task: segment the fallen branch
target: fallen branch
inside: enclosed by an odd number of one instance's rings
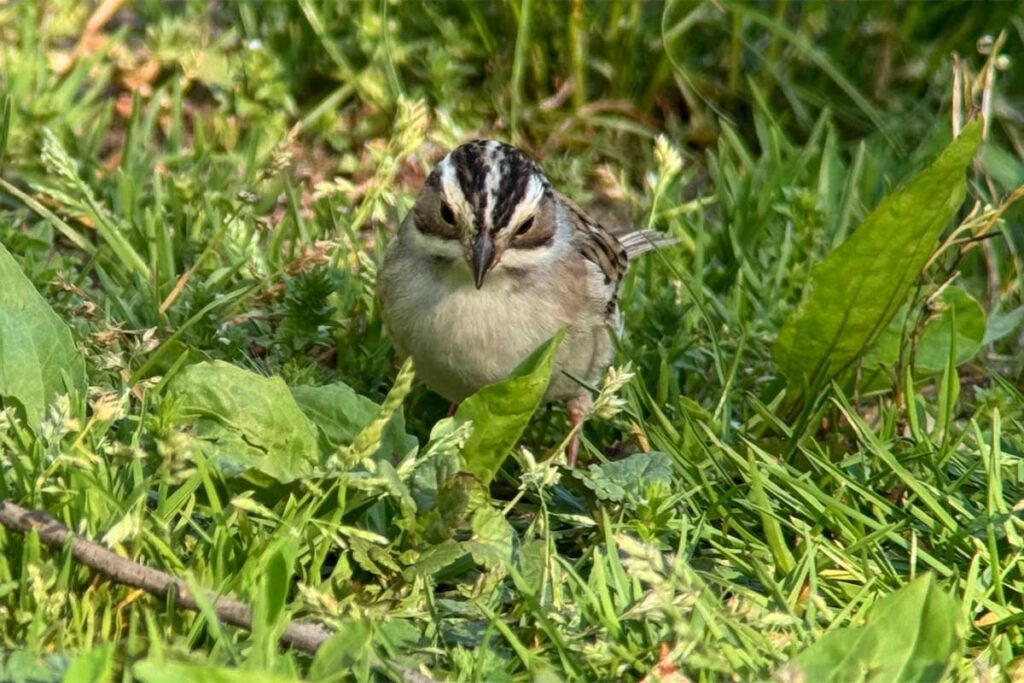
[[[52,548],[60,549],[69,543],[74,558],[100,575],[116,583],[140,589],[162,599],[172,594],[177,605],[196,612],[200,608],[185,582],[166,573],[118,556],[103,546],[88,540],[74,533],[45,511],[27,509],[8,501],[0,501],[0,525],[23,534],[34,529],[43,543]],[[291,621],[279,639],[283,645],[312,654],[332,634],[320,624],[301,621]],[[252,631],[252,610],[248,605],[240,601],[208,593],[208,598],[213,604],[216,615],[221,622],[239,627],[248,631]]]

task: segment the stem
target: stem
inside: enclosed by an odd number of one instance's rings
[[[512,141],[518,143],[519,123],[522,99],[522,87],[524,76],[527,48],[529,47],[533,0],[522,0],[520,9],[512,72],[511,95],[511,103],[509,119]]]
[[[185,582],[162,571],[145,566],[117,555],[105,547],[75,534],[45,511],[23,508],[7,500],[0,502],[0,523],[8,529],[22,533],[36,532],[43,544],[55,549],[70,545],[73,558],[110,581],[142,590],[165,600],[168,595],[173,595],[175,603],[188,610],[199,611],[199,605]],[[313,654],[332,634],[322,625],[306,621],[291,621],[279,638],[282,645]],[[208,599],[213,602],[215,614],[221,622],[252,631],[252,609],[244,602],[208,593]]]

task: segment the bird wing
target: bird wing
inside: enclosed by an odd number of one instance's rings
[[[616,287],[625,274],[630,260],[648,251],[669,246],[678,242],[675,238],[668,237],[652,230],[629,230],[614,232],[606,228],[588,215],[584,210],[571,200],[560,194],[559,198],[568,209],[571,226],[575,234],[577,246],[584,257],[598,266],[605,277],[606,284]]]
[[[668,247],[679,243],[679,239],[648,229],[637,230],[629,229],[625,231],[614,233],[619,242],[625,250],[630,260],[650,251]]]

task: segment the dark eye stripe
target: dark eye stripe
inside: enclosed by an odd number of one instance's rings
[[[458,240],[458,233],[448,225],[436,220],[415,220],[414,224],[417,230],[423,234],[448,240]]]
[[[548,245],[553,243],[554,233],[552,232],[547,234],[516,236],[511,243],[512,247],[520,249],[533,249]]]
[[[458,240],[458,229],[452,224],[446,223],[440,215],[442,211],[436,202],[426,201],[428,202],[419,202],[414,206],[412,216],[414,228],[422,234],[449,240]]]

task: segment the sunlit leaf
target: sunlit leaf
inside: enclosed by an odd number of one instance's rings
[[[990,317],[983,341],[986,344],[992,343],[1005,337],[1017,330],[1024,324],[1024,305],[1008,311],[996,313]]]
[[[473,421],[473,431],[464,448],[467,471],[476,476],[485,484],[490,482],[521,435],[540,404],[549,384],[554,355],[565,333],[559,333],[524,360],[508,379],[482,388],[461,404],[455,416],[457,422]]]
[[[57,683],[64,680],[66,669],[69,663],[67,655],[57,654],[40,657],[33,653],[25,650],[18,650],[9,654],[5,660],[0,660],[0,680],[13,682],[28,681],[35,683]]]
[[[265,377],[221,361],[213,361],[189,366],[173,379],[168,388],[169,395],[179,402],[181,415],[194,424],[197,437],[220,467],[230,474],[254,470],[281,482],[287,482],[310,474],[319,462],[319,454],[314,429],[294,400],[286,384],[279,377]]]
[[[828,634],[796,656],[788,666],[802,680],[824,683],[866,680],[893,683],[940,680],[950,658],[957,649],[960,613],[957,602],[939,588],[931,574],[927,574],[876,602],[869,612],[866,625],[844,628]]]
[[[592,490],[599,499],[616,502],[640,498],[646,488],[654,484],[672,485],[672,467],[670,458],[664,453],[652,452],[635,454],[621,460],[600,464],[591,464],[586,471],[576,470],[572,474]]]
[[[68,327],[54,311],[22,272],[13,255],[0,243],[0,402],[14,403],[23,409],[29,425],[35,428],[42,419],[47,406],[58,395],[72,393],[84,399],[86,384],[85,364]]]
[[[774,349],[774,356],[791,389],[798,392],[822,385],[848,367],[878,336],[903,304],[912,285],[936,247],[939,236],[962,203],[965,195],[965,172],[980,142],[980,124],[972,121],[932,165],[907,184],[884,199],[843,244],[812,270],[804,299],[782,327]]]
[[[374,627],[367,619],[352,618],[340,625],[335,634],[321,646],[310,668],[308,678],[311,681],[345,680],[338,678],[338,673],[363,672],[369,670]]]
[[[951,340],[955,339],[956,361],[958,365],[968,361],[975,356],[982,346],[986,332],[986,323],[984,311],[981,306],[971,295],[961,288],[949,287],[940,295],[938,303],[941,308],[928,320],[917,342],[914,366],[916,372],[929,374],[943,372],[949,360]],[[863,363],[865,368],[894,365],[899,358],[900,342],[904,330],[912,331],[917,321],[917,309],[910,312],[911,319],[907,322],[908,309],[904,306],[865,356]]]
[[[63,679],[63,683],[92,683],[109,680],[113,678],[115,648],[111,643],[77,655],[70,663]]]
[[[414,577],[429,576],[449,566],[467,554],[467,550],[462,543],[449,539],[430,547],[424,551],[415,564],[408,568],[403,574],[404,579],[411,581]]]
[[[297,386],[291,388],[291,392],[300,409],[317,428],[321,450],[325,454],[329,454],[339,447],[350,445],[357,434],[376,418],[380,406],[372,400],[360,395],[344,383],[337,382],[323,386]],[[403,413],[400,407],[384,429],[380,446],[375,457],[385,459],[404,455],[417,446],[416,438],[406,433]]]
[[[495,567],[507,562],[511,559],[513,546],[514,530],[501,512],[488,506],[482,506],[474,512],[471,523],[473,534],[472,539],[465,544],[467,549],[471,552],[475,561],[487,567]]]

